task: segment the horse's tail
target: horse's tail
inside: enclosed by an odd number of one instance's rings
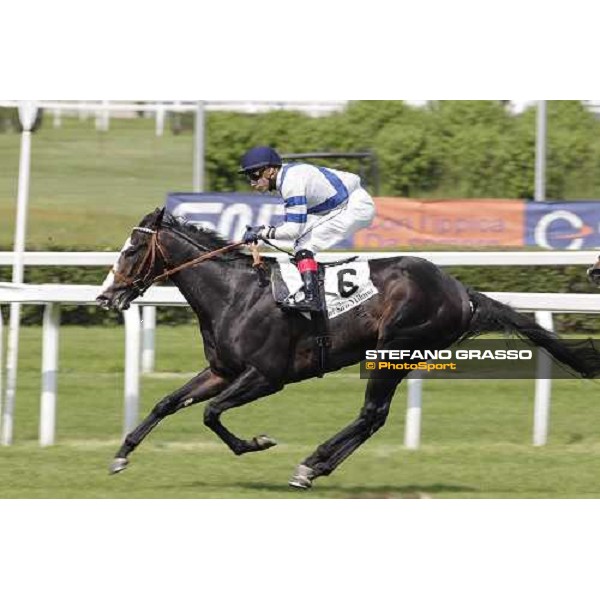
[[[534,344],[545,349],[558,361],[566,365],[584,377],[591,378],[600,375],[600,352],[596,349],[592,340],[566,340],[538,325],[531,317],[517,312],[509,306],[473,290],[468,290],[469,299],[473,305],[472,317],[463,339],[489,332],[498,332],[513,333],[524,339],[528,339]]]

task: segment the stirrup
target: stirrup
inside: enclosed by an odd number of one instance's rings
[[[303,312],[320,312],[323,310],[321,304],[316,298],[312,301],[302,300],[298,302],[291,303],[288,298],[280,303],[283,309],[291,310],[295,310]]]
[[[303,311],[308,311],[314,313],[319,313],[323,311],[321,304],[316,300],[313,302],[309,302],[303,301],[295,305],[296,310]]]

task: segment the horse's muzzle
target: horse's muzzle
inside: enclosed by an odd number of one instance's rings
[[[112,308],[112,304],[111,299],[110,299],[106,296],[103,294],[98,295],[95,300],[98,305],[99,306],[105,310],[109,310]]]
[[[109,296],[101,293],[96,299],[96,303],[105,310],[115,309],[121,312],[128,309],[135,295],[125,293]]]
[[[121,312],[127,310],[135,299],[143,294],[144,290],[137,286],[120,287],[116,286],[111,286],[104,289],[96,298],[96,303],[102,308],[106,310],[115,309]]]

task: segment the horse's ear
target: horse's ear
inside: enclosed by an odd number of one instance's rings
[[[155,211],[154,225],[156,229],[157,228],[161,225],[165,212],[165,207],[161,208],[163,209],[157,208]]]

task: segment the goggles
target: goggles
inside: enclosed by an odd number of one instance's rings
[[[253,182],[255,182],[259,180],[262,176],[267,167],[263,167],[258,169],[250,171],[245,171],[245,175],[248,181]]]

